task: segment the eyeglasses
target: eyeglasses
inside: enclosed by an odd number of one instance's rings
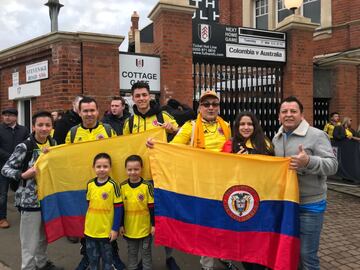
[[[205,108],[209,108],[211,106],[215,108],[219,106],[221,104],[219,103],[213,103],[205,102],[200,104],[202,105],[200,106],[204,106]]]

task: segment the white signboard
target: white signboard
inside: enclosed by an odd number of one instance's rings
[[[120,90],[130,90],[133,84],[138,81],[144,81],[148,83],[150,87],[150,92],[160,92],[160,58],[158,57],[138,55],[124,54],[120,54],[119,57],[120,65],[119,63],[120,71]]]
[[[16,72],[12,73],[12,86],[18,86],[19,84],[19,72]]]
[[[259,38],[255,37],[239,36],[239,40],[238,43],[241,44],[255,45],[258,46],[268,47],[285,48],[286,46],[286,42],[281,40]]]
[[[29,65],[26,66],[26,82],[36,81],[39,80],[48,78],[48,60],[44,61]]]
[[[256,60],[272,61],[281,62],[285,62],[286,60],[285,49],[281,49],[262,47],[247,46],[243,45],[231,44],[226,44],[226,57],[235,58],[247,59]]]
[[[34,82],[32,83],[24,84],[16,86],[12,86],[8,88],[8,92],[9,100],[13,100],[20,99],[29,98],[39,96],[41,95],[41,89],[40,82]]]

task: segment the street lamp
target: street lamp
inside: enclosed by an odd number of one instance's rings
[[[292,14],[295,14],[295,10],[301,6],[303,1],[304,0],[284,0],[284,4],[286,8],[292,11]]]

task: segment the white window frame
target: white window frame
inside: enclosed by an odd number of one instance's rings
[[[267,15],[268,19],[268,20],[267,24],[269,29],[269,15],[270,17],[269,10],[269,0],[254,0],[253,3],[253,16],[254,20],[253,25],[254,23],[254,28],[257,28],[257,18],[261,16]],[[266,7],[266,9],[265,13],[257,15],[256,12],[258,8],[257,9],[256,5],[258,1],[262,1],[266,4],[262,6],[259,6],[260,10],[260,12],[262,7]]]

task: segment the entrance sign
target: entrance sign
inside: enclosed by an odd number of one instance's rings
[[[197,8],[193,15],[193,21],[201,22],[202,21],[218,22],[219,20],[219,1],[217,0],[189,0],[189,4],[194,6],[197,7]]]
[[[260,30],[256,29],[230,26],[207,22],[207,23],[202,22],[193,27],[193,53],[194,57],[220,57],[267,61],[282,62],[286,62],[286,34],[281,32]]]
[[[152,56],[140,54],[129,54],[121,52],[119,56],[120,80],[120,89],[126,91],[130,90],[133,84],[138,81],[144,81],[148,83],[150,87],[151,92],[160,92],[160,57],[156,56]]]
[[[41,95],[41,91],[40,82],[39,80],[38,82],[36,82],[25,84],[21,84],[17,86],[12,86],[8,88],[8,92],[9,100],[23,99],[26,98],[36,97]]]
[[[44,61],[29,65],[26,66],[26,82],[30,82],[48,78],[48,60]]]

